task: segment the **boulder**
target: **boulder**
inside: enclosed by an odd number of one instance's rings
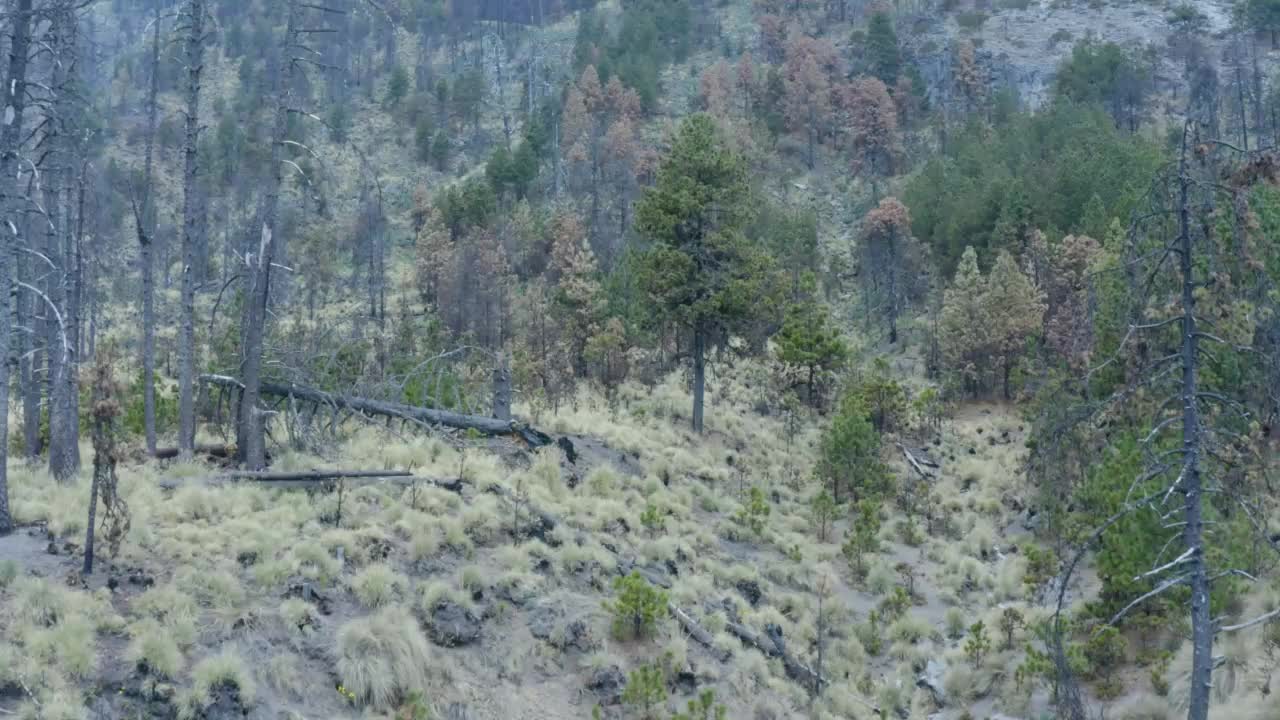
[[[610,665],[593,672],[587,683],[587,688],[599,698],[601,705],[615,705],[621,702],[622,694],[626,684],[626,677],[617,665]]]
[[[924,670],[917,678],[916,683],[917,687],[927,690],[931,695],[934,702],[938,707],[945,707],[947,700],[946,692],[944,686],[944,680],[946,672],[946,665],[942,660],[934,658],[928,660]]]
[[[752,607],[757,607],[762,597],[762,591],[759,583],[755,580],[745,580],[740,580],[735,583],[736,588]]]
[[[480,638],[481,620],[467,608],[449,601],[441,601],[431,610],[426,619],[426,628],[431,639],[438,644],[447,647],[465,646],[474,643]]]

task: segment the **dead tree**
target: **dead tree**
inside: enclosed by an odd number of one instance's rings
[[[240,462],[250,469],[261,469],[265,464],[265,414],[260,406],[263,356],[273,260],[277,246],[276,234],[284,163],[283,147],[287,140],[288,118],[293,107],[295,70],[300,60],[292,54],[302,48],[301,40],[306,30],[299,26],[302,5],[296,0],[289,0],[286,12],[287,19],[283,38],[269,59],[270,101],[274,117],[270,139],[270,170],[263,187],[257,221],[259,231],[258,242],[247,249],[245,256],[245,298],[241,322],[242,352],[240,371],[243,388],[240,396],[237,441]]]
[[[4,215],[7,230],[0,233],[0,288],[7,303],[0,310],[0,408],[5,411],[0,413],[0,535],[9,534],[13,528],[9,506],[7,485],[9,365],[11,322],[8,306],[9,288],[12,282],[10,262],[17,239],[20,216],[25,207],[26,198],[19,195],[22,186],[17,178],[27,91],[26,82],[32,13],[32,0],[16,0],[8,22],[11,29],[10,54],[4,91],[3,125],[0,130],[0,210]]]
[[[78,173],[75,158],[78,149],[74,135],[73,84],[76,78],[78,5],[74,0],[59,0],[48,7],[49,27],[44,45],[51,55],[51,79],[46,95],[41,102],[44,113],[45,134],[41,141],[46,159],[46,212],[48,223],[46,254],[55,269],[50,273],[44,298],[56,322],[48,323],[49,363],[49,470],[56,480],[67,482],[79,472],[78,369],[74,334],[77,310],[73,307],[76,297],[73,191]]]
[[[110,556],[114,558],[130,526],[130,517],[127,505],[118,493],[117,460],[116,440],[120,410],[118,399],[119,391],[112,378],[112,363],[106,352],[96,360],[93,375],[92,413],[93,423],[92,438],[94,450],[93,474],[89,504],[83,571],[84,576],[92,573],[95,549],[96,510],[100,498],[103,508],[103,529]]]
[[[1080,720],[1087,716],[1064,649],[1062,607],[1067,583],[1090,546],[1129,514],[1152,513],[1168,535],[1150,570],[1132,579],[1150,584],[1152,589],[1135,598],[1110,618],[1112,625],[1146,603],[1183,587],[1188,591],[1192,649],[1188,720],[1208,719],[1215,634],[1249,627],[1279,615],[1275,613],[1224,627],[1209,614],[1215,582],[1241,578],[1254,582],[1257,567],[1210,567],[1209,555],[1215,544],[1233,542],[1226,527],[1234,514],[1251,508],[1248,483],[1237,479],[1249,465],[1261,465],[1249,451],[1248,427],[1254,417],[1244,388],[1218,380],[1203,368],[1252,356],[1250,349],[1215,334],[1212,303],[1224,301],[1218,278],[1252,276],[1245,259],[1222,251],[1234,243],[1218,237],[1223,219],[1235,214],[1235,233],[1245,233],[1248,191],[1254,183],[1274,176],[1254,169],[1274,166],[1275,158],[1250,161],[1229,174],[1221,142],[1199,140],[1194,120],[1185,123],[1178,163],[1157,178],[1147,196],[1152,206],[1136,212],[1122,271],[1130,279],[1129,324],[1116,353],[1103,364],[1136,364],[1124,386],[1098,403],[1087,419],[1092,422],[1123,405],[1126,413],[1147,415],[1150,428],[1140,440],[1146,467],[1132,482],[1122,505],[1077,552],[1060,579],[1052,650],[1056,658],[1060,716]]]
[[[155,371],[154,250],[153,243],[154,238],[153,165],[154,143],[157,125],[157,99],[159,83],[159,72],[161,9],[157,2],[151,25],[152,35],[150,53],[150,80],[147,97],[147,129],[144,141],[144,164],[140,201],[136,196],[133,200],[136,236],[139,244],[142,285],[142,352],[145,444],[148,455],[154,455],[156,448],[156,416],[154,379]]]
[[[179,391],[178,405],[179,421],[178,450],[183,457],[191,457],[195,447],[195,346],[194,333],[195,273],[197,237],[204,219],[197,186],[201,75],[203,67],[205,0],[188,0],[183,10],[184,36],[184,57],[187,75],[184,144],[182,266],[179,336]]]

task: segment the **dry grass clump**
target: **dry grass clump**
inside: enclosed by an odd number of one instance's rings
[[[123,628],[123,621],[112,609],[106,592],[88,593],[58,586],[43,578],[23,577],[15,580],[0,609],[0,686],[25,686],[33,698],[21,708],[23,717],[77,717],[84,712],[78,684],[92,677],[98,666],[98,633],[116,632]]]
[[[156,619],[148,618],[133,624],[129,627],[130,642],[125,652],[125,659],[141,671],[163,678],[175,678],[181,671],[185,663],[185,658],[174,635]]]
[[[411,691],[425,692],[427,682],[434,672],[429,646],[415,618],[404,607],[394,605],[383,608],[373,615],[348,622],[337,632],[336,671],[344,688],[355,696],[357,701],[377,709],[388,709]]]
[[[364,568],[349,581],[350,588],[362,604],[371,608],[381,607],[401,598],[408,586],[408,579],[384,563],[375,563]]]
[[[199,717],[212,701],[213,691],[220,689],[235,689],[242,707],[250,707],[256,696],[256,683],[245,661],[234,647],[226,646],[217,654],[205,658],[195,665],[192,671],[192,687],[180,697],[178,716],[180,720],[188,720]]]

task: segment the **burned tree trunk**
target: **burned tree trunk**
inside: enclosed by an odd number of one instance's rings
[[[88,512],[83,574],[91,575],[94,561],[97,505],[100,497],[103,507],[103,529],[110,555],[114,558],[130,526],[130,518],[127,506],[118,493],[116,437],[120,407],[117,400],[118,390],[112,379],[111,363],[104,353],[97,361],[94,368],[92,403],[94,466]]]
[[[179,330],[179,421],[178,450],[183,457],[190,457],[195,448],[195,420],[194,383],[195,359],[194,320],[195,274],[197,234],[202,223],[201,203],[197,195],[199,111],[204,35],[204,0],[188,0],[186,12],[185,60],[187,68],[185,131],[183,153],[184,157],[181,304]]]
[[[154,269],[153,178],[152,174],[155,135],[157,124],[157,102],[159,75],[160,27],[161,23],[160,6],[157,3],[152,21],[152,42],[150,50],[150,82],[147,99],[147,131],[144,142],[144,166],[140,202],[134,206],[137,239],[139,243],[142,284],[142,351],[145,443],[148,454],[154,454],[156,447],[155,391],[154,387],[155,361]]]
[[[16,169],[18,165],[26,100],[26,79],[32,10],[32,0],[16,0],[9,21],[12,31],[2,122],[4,127],[0,131],[0,193],[4,193],[0,209],[5,215],[7,227],[0,231],[0,287],[6,304],[0,310],[0,411],[0,451],[0,535],[9,534],[13,528],[9,506],[7,481],[9,364],[11,321],[7,303],[11,281],[10,261],[24,200],[20,199]]]
[[[62,482],[71,480],[80,470],[78,417],[76,413],[76,357],[69,325],[71,302],[74,298],[73,253],[69,251],[73,225],[72,192],[75,139],[69,131],[74,116],[72,83],[75,70],[76,28],[75,4],[68,1],[53,4],[49,43],[54,55],[50,88],[47,137],[54,173],[48,184],[50,200],[48,211],[57,218],[49,223],[48,254],[56,268],[51,274],[48,294],[49,310],[55,314],[56,326],[50,322],[50,346],[57,348],[49,353],[49,469],[54,478]]]
[[[238,460],[249,469],[261,469],[265,464],[265,419],[260,403],[262,388],[262,366],[272,265],[276,246],[275,237],[283,172],[283,151],[294,84],[293,79],[295,64],[291,56],[298,43],[298,4],[292,0],[288,3],[285,33],[270,61],[271,100],[274,114],[270,153],[270,171],[264,187],[257,222],[259,233],[257,246],[250,248],[246,256],[245,300],[241,326],[242,340],[241,374],[243,383],[237,427],[237,445],[240,455]]]

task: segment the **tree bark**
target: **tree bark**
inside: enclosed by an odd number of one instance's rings
[[[272,264],[276,244],[275,239],[283,165],[282,148],[286,137],[290,102],[292,97],[294,63],[291,55],[298,42],[298,7],[296,2],[289,0],[285,33],[270,62],[271,93],[274,115],[270,154],[270,173],[265,184],[258,219],[260,229],[258,246],[250,250],[241,330],[242,344],[241,374],[243,385],[237,428],[237,442],[241,463],[249,469],[261,469],[265,464],[265,427],[260,402],[262,380],[261,375]]]
[[[12,33],[3,114],[0,119],[4,123],[0,135],[0,190],[4,194],[2,207],[8,227],[0,230],[0,285],[6,305],[0,308],[0,536],[13,531],[13,521],[9,506],[7,481],[9,365],[11,325],[8,303],[11,274],[10,259],[17,229],[17,220],[22,209],[18,194],[19,188],[15,172],[18,163],[26,98],[26,77],[29,49],[32,0],[16,0],[10,19]]]
[[[197,194],[199,111],[204,34],[204,0],[189,0],[187,7],[188,28],[185,43],[185,59],[187,71],[185,133],[184,140],[184,186],[181,299],[179,337],[179,419],[178,452],[183,457],[190,457],[195,449],[195,420],[194,383],[195,361],[194,320],[195,275],[197,234],[202,221],[202,206]]]
[[[145,444],[148,455],[154,455],[156,447],[156,418],[154,378],[155,370],[154,259],[152,216],[154,142],[157,124],[157,102],[159,74],[160,28],[161,21],[160,6],[157,2],[152,23],[152,43],[150,55],[150,82],[147,99],[147,132],[144,142],[144,167],[141,206],[135,209],[136,232],[139,244],[142,282],[142,311],[143,335],[142,352]]]
[[[705,379],[706,330],[700,321],[694,328],[693,349],[693,394],[692,427],[695,432],[700,434],[703,432]]]
[[[1188,583],[1191,593],[1191,622],[1193,653],[1188,720],[1207,720],[1212,682],[1213,621],[1210,615],[1210,588],[1203,545],[1202,485],[1200,459],[1202,444],[1198,406],[1198,333],[1195,312],[1195,280],[1188,194],[1190,183],[1187,168],[1186,129],[1179,166],[1178,251],[1182,283],[1181,294],[1182,327],[1181,370],[1183,465],[1181,480],[1184,499],[1184,544],[1191,553]]]
[[[54,95],[51,106],[49,146],[56,172],[48,179],[52,200],[48,209],[58,219],[51,223],[47,236],[49,256],[57,268],[51,275],[49,296],[57,323],[50,323],[50,362],[49,469],[53,477],[60,482],[70,481],[80,470],[78,417],[76,413],[76,393],[75,350],[72,344],[70,303],[73,296],[72,252],[67,252],[73,225],[71,202],[74,138],[66,129],[72,119],[70,73],[74,66],[76,20],[70,2],[51,7],[50,45],[55,56],[51,89]]]

